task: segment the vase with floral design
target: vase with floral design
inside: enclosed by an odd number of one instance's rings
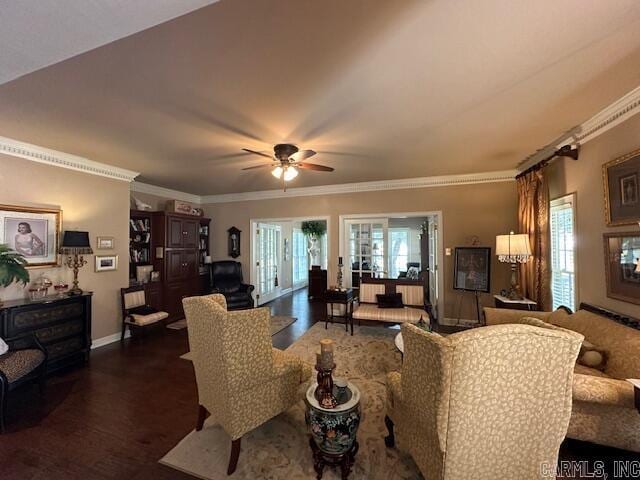
[[[352,451],[356,443],[356,436],[361,417],[360,402],[360,391],[351,383],[347,383],[346,392],[338,397],[345,399],[343,403],[329,409],[321,407],[314,395],[317,385],[311,385],[307,391],[306,400],[307,407],[305,415],[307,426],[313,442],[322,453],[333,456],[338,456],[346,454]]]

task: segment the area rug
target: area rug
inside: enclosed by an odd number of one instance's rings
[[[285,316],[271,316],[271,336],[275,335],[297,321],[297,318],[293,317]],[[188,352],[180,356],[180,358],[191,361],[190,352]],[[185,322],[186,327],[186,319]]]
[[[393,343],[397,331],[379,327],[355,326],[354,337],[345,333],[343,325],[333,324],[326,331],[323,323],[318,323],[287,349],[312,364],[321,338],[331,338],[336,342],[335,359],[337,366],[337,375],[346,377],[360,388],[362,395],[362,420],[357,436],[360,447],[350,479],[387,480],[422,478],[412,459],[397,448],[390,449],[385,447],[383,439],[386,434],[384,419],[386,394],[385,389],[385,377],[388,372],[401,369],[401,358]],[[304,417],[304,404],[302,400],[286,411],[243,437],[238,469],[232,477],[238,479],[284,479],[291,480],[315,478]],[[192,431],[159,462],[163,464],[206,480],[225,479],[230,449],[230,439],[222,429],[209,419],[201,432]],[[323,478],[329,480],[340,479],[339,470],[326,468]]]

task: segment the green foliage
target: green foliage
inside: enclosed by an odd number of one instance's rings
[[[29,281],[29,274],[25,267],[27,263],[24,257],[20,254],[12,250],[6,244],[0,244],[0,286],[5,287],[5,288],[15,282],[21,282],[25,287]]]
[[[325,222],[321,221],[306,221],[301,223],[301,229],[304,234],[310,237],[314,237],[318,238],[324,235],[326,231],[326,226]]]

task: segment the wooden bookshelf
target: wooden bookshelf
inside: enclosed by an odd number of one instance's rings
[[[151,237],[152,233],[152,212],[136,210],[130,210],[129,239],[129,275],[130,279],[136,279],[136,267],[144,265],[152,265]]]
[[[198,250],[199,254],[198,258],[199,266],[199,271],[200,275],[208,275],[208,267],[205,263],[205,257],[210,255],[210,219],[201,218],[199,224],[199,235]]]

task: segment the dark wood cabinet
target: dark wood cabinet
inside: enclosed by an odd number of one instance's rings
[[[205,262],[200,253],[209,251],[209,219],[189,216],[175,213],[153,212],[153,230],[152,241],[154,256],[154,270],[160,272],[161,284],[162,310],[169,312],[168,322],[183,318],[182,299],[188,296],[199,295],[205,292],[202,287],[205,283],[200,276],[200,263]],[[202,225],[206,226],[206,237],[202,233]],[[204,247],[200,238],[204,238]]]
[[[11,340],[29,334],[34,334],[47,350],[48,356],[47,372],[52,372],[67,366],[88,361],[91,347],[91,306],[92,292],[84,292],[81,296],[47,297],[41,300],[33,301],[24,299],[8,301],[0,308],[0,337],[6,340]]]
[[[319,268],[312,268],[309,273],[308,295],[309,299],[318,300],[322,300],[324,293],[327,289],[327,271]]]

